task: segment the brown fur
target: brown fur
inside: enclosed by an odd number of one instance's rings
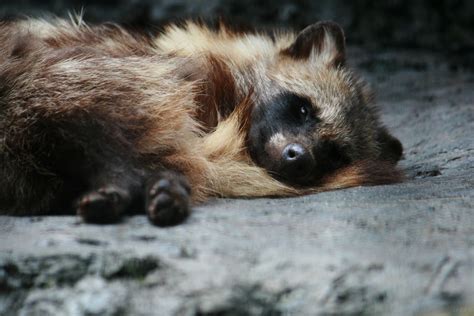
[[[274,38],[256,34],[237,34],[223,28],[214,31],[190,22],[183,27],[171,26],[155,38],[129,33],[115,25],[87,26],[81,22],[24,20],[0,24],[0,141],[1,173],[0,206],[3,213],[45,213],[60,209],[85,192],[109,185],[140,190],[143,183],[156,176],[163,170],[172,170],[184,175],[191,186],[193,202],[201,202],[212,196],[242,197],[298,195],[353,186],[397,182],[402,177],[393,164],[399,157],[395,154],[385,160],[382,144],[393,139],[379,123],[370,94],[363,83],[342,66],[341,39],[336,40],[333,54],[323,49],[332,43],[320,27],[304,31],[309,40],[290,34],[280,34]],[[350,148],[352,163],[320,178],[315,186],[308,188],[287,185],[273,178],[265,167],[255,163],[247,150],[253,108],[261,106],[282,89],[305,95],[314,103],[323,106],[318,110],[329,122],[317,129],[318,137],[336,138]],[[350,122],[343,112],[355,110],[340,104],[365,104],[352,119],[362,121]],[[317,49],[311,48],[311,41],[317,41]],[[174,182],[170,176],[178,191],[182,181]],[[82,200],[90,203],[92,196]],[[366,127],[368,121],[373,128]]]

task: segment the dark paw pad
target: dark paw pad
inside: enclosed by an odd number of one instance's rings
[[[147,191],[146,210],[149,218],[152,223],[159,226],[169,226],[178,224],[185,220],[190,215],[190,188],[188,183],[185,178],[179,175],[167,173],[165,173],[158,177],[158,181],[153,182],[148,186]]]
[[[117,222],[120,218],[121,215],[127,206],[129,201],[129,196],[127,192],[116,187],[112,186],[107,186],[86,194],[79,200],[77,211],[78,215],[82,217],[85,222],[90,223],[104,224]]]

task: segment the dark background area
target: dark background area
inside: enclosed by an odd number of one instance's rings
[[[462,0],[422,0],[418,1],[400,0],[381,1],[373,0],[350,1],[338,0],[301,1],[279,0],[141,0],[2,0],[0,4],[0,19],[20,15],[37,16],[57,15],[67,17],[69,12],[84,12],[85,20],[91,22],[113,21],[139,28],[146,28],[166,22],[189,17],[197,17],[212,18],[223,17],[234,22],[264,27],[292,27],[298,29],[319,20],[329,19],[338,22],[345,28],[349,43],[371,47],[387,47],[420,48],[454,54],[469,55],[474,47],[474,1]]]

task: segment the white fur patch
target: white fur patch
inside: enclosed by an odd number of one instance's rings
[[[269,140],[269,145],[277,148],[285,146],[288,142],[287,138],[281,133],[277,133],[273,135],[272,135],[270,139]]]

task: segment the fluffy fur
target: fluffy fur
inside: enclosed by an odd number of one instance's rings
[[[334,23],[318,23],[298,34],[281,33],[270,36],[257,33],[239,33],[222,26],[216,31],[191,21],[180,26],[172,25],[156,36],[138,35],[114,25],[87,26],[84,22],[28,20],[0,23],[0,209],[9,214],[42,214],[75,207],[86,221],[97,222],[112,221],[133,205],[146,209],[152,222],[159,225],[175,224],[187,216],[189,205],[203,201],[212,196],[231,197],[290,196],[353,186],[397,182],[402,176],[394,166],[401,154],[401,145],[381,125],[369,91],[363,82],[344,66],[344,38],[341,30]],[[277,95],[288,92],[305,97],[322,123],[304,133],[282,134],[280,140],[311,144],[330,138],[342,146],[349,162],[325,172],[317,172],[309,184],[292,183],[291,179],[281,179],[266,161],[279,160],[270,154],[276,147],[268,149],[252,136],[258,111],[271,107]],[[273,128],[270,120],[266,128]]]

